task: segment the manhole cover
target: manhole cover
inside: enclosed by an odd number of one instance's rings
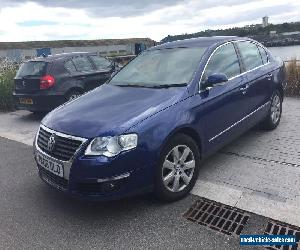
[[[236,208],[231,207],[224,204],[213,201],[203,198],[195,202],[188,210],[183,216],[187,219],[191,221],[208,227],[228,235],[240,235],[250,216],[250,214]]]
[[[280,222],[269,220],[264,233],[266,235],[295,235],[296,237],[296,241],[299,241],[300,237],[300,228]],[[279,250],[277,249],[284,250],[300,250],[300,245],[298,244],[299,245],[289,246],[274,246],[266,247],[266,249],[275,250]]]

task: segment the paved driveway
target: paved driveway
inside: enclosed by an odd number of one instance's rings
[[[261,131],[257,129],[253,129],[239,138],[206,161],[201,167],[199,178],[192,193],[201,196],[250,211],[255,213],[300,226],[300,111],[300,99],[292,98],[286,98],[283,106],[284,112],[280,126],[275,131],[267,132]],[[27,112],[18,111],[12,113],[0,114],[0,136],[31,145],[40,121],[43,118]]]
[[[276,130],[268,132],[257,129],[253,129],[242,136],[213,156],[202,166],[197,184],[193,191],[194,194],[231,205],[252,212],[296,225],[300,226],[300,115],[300,99],[286,98],[283,107],[283,114],[281,122],[279,126]]]

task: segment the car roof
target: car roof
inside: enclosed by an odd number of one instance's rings
[[[63,59],[67,59],[78,55],[97,55],[97,53],[83,52],[73,52],[69,53],[64,53],[52,55],[44,56],[46,57],[41,56],[28,61],[39,61],[50,62],[59,60]]]
[[[157,46],[150,49],[148,50],[163,49],[173,48],[188,47],[209,47],[214,45],[218,45],[227,42],[237,40],[247,40],[252,41],[252,39],[246,37],[228,36],[216,36],[212,37],[203,37],[188,39],[175,41],[173,42],[168,42]]]

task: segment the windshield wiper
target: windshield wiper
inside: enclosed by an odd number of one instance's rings
[[[180,87],[187,86],[187,83],[181,83],[179,84],[166,84],[152,85],[148,85],[136,84],[116,85],[114,86],[125,87],[133,87],[150,88],[165,88],[176,87]]]
[[[187,86],[187,83],[182,83],[178,84],[167,84],[155,85],[151,85],[151,88],[163,88],[178,87],[182,87]]]
[[[144,88],[148,88],[151,87],[147,85],[135,84],[121,84],[117,85],[113,84],[114,86],[125,87],[137,87]]]
[[[38,75],[25,75],[20,78],[23,78],[34,77],[38,77]]]

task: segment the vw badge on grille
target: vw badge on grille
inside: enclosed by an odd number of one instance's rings
[[[55,144],[56,143],[55,138],[55,134],[53,134],[49,137],[48,141],[47,146],[48,151],[51,152],[54,150]]]

